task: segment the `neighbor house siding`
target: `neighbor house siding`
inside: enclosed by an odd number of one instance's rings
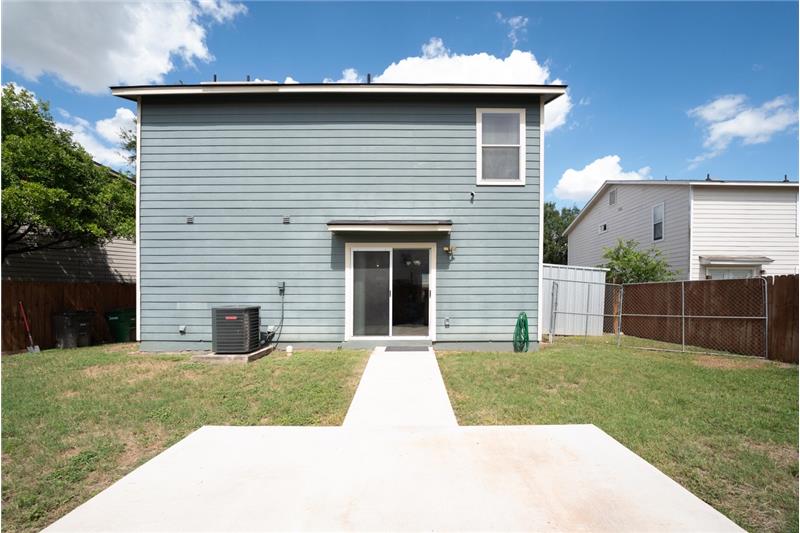
[[[208,348],[211,340],[210,308],[217,305],[261,304],[263,324],[276,325],[282,306],[276,283],[286,281],[284,342],[342,342],[345,325],[344,243],[359,241],[437,242],[437,341],[511,341],[517,313],[527,311],[534,339],[537,307],[539,192],[539,103],[535,98],[525,100],[527,116],[526,186],[522,187],[476,187],[475,115],[477,107],[521,107],[520,101],[449,101],[273,102],[252,100],[143,100],[141,122],[141,337],[146,350],[176,346]],[[452,219],[454,228],[450,237],[423,234],[359,237],[331,234],[325,225],[330,219],[361,218]],[[447,243],[457,248],[451,260],[441,249]],[[185,336],[177,332],[180,325],[188,326]]]
[[[603,253],[605,248],[614,247],[619,239],[637,241],[643,250],[652,246],[660,249],[679,279],[683,279],[688,271],[689,245],[689,187],[685,184],[642,185],[627,184],[608,188],[577,224],[568,235],[568,263],[572,265],[596,267],[604,263]],[[652,207],[664,202],[664,239],[657,242],[652,241]],[[615,205],[609,205],[609,192],[616,188],[617,196]],[[599,233],[600,224],[607,224],[606,233]]]
[[[22,254],[8,256],[3,263],[2,276],[4,280],[24,281],[71,282],[135,283],[135,261],[135,244],[132,240],[116,239],[96,247],[57,250],[48,249]]]
[[[699,256],[767,256],[775,261],[763,267],[767,275],[794,274],[798,272],[798,231],[797,220],[798,212],[797,199],[798,189],[794,187],[696,186],[694,190],[691,279],[704,279],[705,272],[699,261]]]

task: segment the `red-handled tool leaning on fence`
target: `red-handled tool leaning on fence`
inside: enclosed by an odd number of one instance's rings
[[[34,344],[33,338],[31,333],[30,326],[22,301],[20,300],[18,303],[21,315],[23,319],[27,336],[28,342],[27,348],[28,352],[40,352],[39,346]]]

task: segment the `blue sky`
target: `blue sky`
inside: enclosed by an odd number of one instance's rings
[[[240,4],[227,0],[179,1],[166,8],[147,4],[140,9],[109,4],[4,2],[2,79],[23,85],[51,103],[54,113],[100,159],[114,164],[114,128],[130,115],[116,110],[131,105],[101,89],[109,84],[210,80],[214,73],[224,80],[244,79],[245,75],[282,82],[288,76],[303,83],[342,78],[344,69],[355,69],[350,78],[389,75],[388,66],[408,58],[422,58],[398,67],[401,76],[424,76],[425,60],[436,60],[436,70],[447,73],[450,64],[467,64],[472,76],[496,74],[522,80],[560,80],[570,85],[568,106],[555,111],[563,123],[551,128],[546,135],[546,195],[562,205],[580,204],[605,178],[702,178],[708,173],[720,178],[778,180],[786,173],[796,181],[798,168],[797,102],[798,72],[798,3],[283,3],[267,2]],[[14,23],[25,17],[24,31]],[[452,76],[466,76],[454,66]],[[518,54],[509,59],[514,49],[531,55]]]

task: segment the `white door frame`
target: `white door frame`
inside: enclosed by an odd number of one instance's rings
[[[426,340],[435,341],[436,333],[436,260],[437,250],[436,243],[409,243],[405,242],[377,243],[347,242],[345,246],[345,341],[354,340],[387,340],[391,339],[414,340]],[[353,252],[358,251],[390,251],[390,263],[389,276],[390,288],[393,281],[393,249],[429,249],[429,331],[427,336],[392,336],[392,296],[389,300],[389,336],[353,336],[353,330]]]

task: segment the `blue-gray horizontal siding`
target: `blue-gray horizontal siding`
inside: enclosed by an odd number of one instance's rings
[[[532,338],[536,338],[539,195],[539,102],[527,102],[526,187],[476,187],[475,109],[488,103],[276,103],[144,102],[142,116],[141,147],[141,338],[151,346],[207,347],[211,337],[210,308],[220,304],[261,304],[263,324],[276,325],[281,309],[276,283],[286,281],[283,340],[295,342],[341,342],[344,337],[344,244],[357,241],[437,242],[437,341],[510,341],[518,312],[527,311],[531,325]],[[453,234],[349,235],[330,234],[325,223],[331,218],[373,218],[452,219]],[[441,249],[447,244],[457,247],[452,261]],[[282,224],[282,216],[291,216],[291,224]],[[182,324],[188,327],[185,336],[177,331]],[[186,224],[186,216],[194,216],[194,224]]]

